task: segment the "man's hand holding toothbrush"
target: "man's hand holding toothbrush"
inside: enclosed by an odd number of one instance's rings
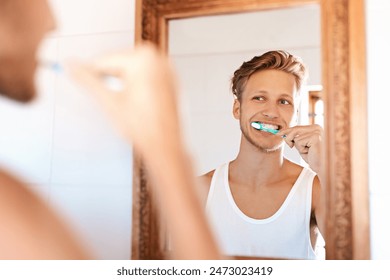
[[[198,198],[196,190],[195,176],[192,170],[192,163],[186,152],[179,122],[176,95],[177,91],[176,79],[169,61],[167,57],[150,44],[142,44],[134,49],[115,53],[100,58],[87,64],[73,66],[73,75],[80,83],[85,85],[96,98],[118,129],[133,146],[142,157],[151,180],[155,198],[158,203],[159,209],[166,218],[172,239],[173,249],[173,258],[182,259],[215,259],[220,258],[219,251],[203,212],[203,208]],[[106,82],[107,78],[111,80],[121,80],[122,86],[113,90]]]
[[[323,143],[323,136],[324,132],[322,127],[316,124],[312,125],[306,125],[296,126],[285,129],[279,131],[277,135],[282,136],[289,147],[291,148],[295,147],[303,158],[313,171],[317,173],[320,178],[323,173],[323,161],[322,157]]]

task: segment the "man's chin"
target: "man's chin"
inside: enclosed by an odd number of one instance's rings
[[[246,133],[246,131],[241,128],[241,130],[242,134],[247,141],[252,145],[258,149],[259,151],[267,153],[271,153],[279,151],[282,149],[283,149],[283,143],[281,140],[280,143],[276,143],[270,144],[272,143],[268,143],[262,142],[264,143],[259,143],[258,140],[251,137]]]
[[[279,146],[269,147],[264,147],[261,149],[267,153],[271,153],[279,151],[282,149],[282,145],[277,145]]]
[[[0,94],[13,100],[24,103],[30,102],[36,96],[35,79],[36,61],[25,59],[25,63],[20,59],[14,60],[11,59],[7,60],[2,60],[3,63],[0,68]]]
[[[2,84],[0,84],[0,95],[3,96],[7,97],[15,101],[17,101],[23,103],[27,103],[31,101],[35,98],[36,92],[35,85],[31,84],[15,84],[7,83],[6,85]]]
[[[281,143],[279,143],[275,145],[270,145],[264,144],[266,143],[261,144],[252,139],[248,139],[250,143],[254,146],[260,151],[267,153],[271,153],[280,151],[283,147],[283,144]]]

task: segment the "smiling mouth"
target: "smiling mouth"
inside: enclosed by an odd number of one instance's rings
[[[263,127],[267,129],[280,130],[281,126],[273,124],[261,123],[260,121],[260,123]]]
[[[281,127],[281,126],[273,124],[264,123],[260,122],[253,122],[252,121],[251,126],[258,130],[265,131],[274,134],[278,133]]]

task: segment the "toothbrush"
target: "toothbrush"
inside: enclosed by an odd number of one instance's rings
[[[40,60],[39,62],[39,66],[50,70],[58,74],[60,74],[64,72],[64,70],[62,66],[59,63],[55,62],[48,61],[44,60]]]
[[[118,92],[123,90],[124,88],[123,81],[118,77],[110,75],[103,74],[102,73],[101,78],[105,85],[109,90]],[[65,72],[63,66],[60,64],[56,62],[46,61],[40,61],[39,65],[43,67],[52,71],[57,74],[62,74]]]
[[[276,134],[280,131],[279,130],[267,128],[265,127],[264,126],[262,123],[258,122],[252,122],[251,125],[253,127],[258,130],[259,130],[263,131],[268,132],[275,135]]]

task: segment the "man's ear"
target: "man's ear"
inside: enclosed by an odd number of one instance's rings
[[[238,99],[236,98],[234,99],[233,110],[233,115],[235,119],[239,119],[240,117],[240,103]]]

